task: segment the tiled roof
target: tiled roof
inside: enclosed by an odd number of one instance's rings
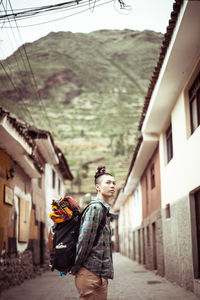
[[[138,130],[141,130],[146,114],[150,101],[155,85],[159,76],[160,71],[171,39],[177,20],[180,10],[181,7],[183,3],[183,0],[175,0],[174,4],[173,5],[173,10],[171,13],[171,18],[169,21],[169,25],[167,26],[167,30],[164,36],[162,44],[161,49],[160,55],[158,60],[157,65],[154,70],[149,86],[147,94],[145,98],[145,101],[142,112],[138,128]]]
[[[54,148],[59,160],[58,167],[64,179],[69,180],[73,180],[73,176],[71,172],[66,158],[60,149],[54,144],[54,140],[52,134],[48,131],[43,130],[30,126],[28,129],[28,133],[33,139],[37,138],[38,139],[47,139],[49,135],[51,142]]]
[[[8,120],[21,136],[22,136],[29,146],[34,147],[33,142],[29,135],[27,133],[27,127],[26,123],[20,121],[13,117],[11,117],[10,112],[6,111],[1,107],[0,108],[0,118],[7,116]]]
[[[62,174],[64,179],[68,179],[71,180],[73,179],[73,175],[70,171],[67,161],[64,155],[60,149],[54,144],[54,140],[51,133],[48,131],[42,130],[32,126],[24,122],[20,121],[13,117],[11,117],[10,112],[5,111],[4,109],[0,107],[0,118],[6,116],[11,124],[24,139],[30,147],[34,150],[36,145],[34,140],[37,138],[38,139],[47,139],[49,135],[51,141],[59,160],[59,162],[58,166]],[[41,173],[43,172],[43,169],[41,165],[34,155],[32,150],[32,154],[28,157],[32,159],[35,166],[37,170]]]
[[[73,180],[73,176],[71,172],[66,158],[62,152],[58,147],[56,147],[56,151],[59,159],[59,163],[58,166],[62,174],[64,179],[69,180]]]

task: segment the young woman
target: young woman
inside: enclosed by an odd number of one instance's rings
[[[115,191],[115,179],[111,174],[106,172],[105,167],[99,167],[95,175],[95,185],[97,192],[97,196],[93,198],[91,202],[86,209],[82,217],[79,238],[77,246],[77,252],[75,265],[72,272],[76,274],[75,283],[81,299],[94,300],[107,300],[108,279],[113,279],[113,266],[112,257],[111,240],[110,221],[108,215]]]

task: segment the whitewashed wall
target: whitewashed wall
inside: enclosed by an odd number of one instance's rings
[[[52,200],[56,200],[65,195],[65,186],[64,181],[60,173],[58,173],[58,171],[54,166],[47,164],[45,166],[45,192],[46,204],[47,224],[47,232],[49,229],[49,227],[54,223],[50,220],[49,215],[51,211],[51,206]],[[55,176],[55,188],[53,188],[52,181],[52,170],[54,170],[56,175]],[[60,178],[60,194],[59,192],[58,185],[58,181]]]

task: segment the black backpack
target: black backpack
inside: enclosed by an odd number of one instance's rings
[[[57,223],[52,227],[53,231],[53,247],[56,253],[50,254],[50,264],[52,272],[55,269],[61,272],[69,272],[73,266],[75,261],[76,255],[76,244],[78,240],[81,218],[83,214],[89,205],[97,203],[98,202],[91,202],[81,213],[75,212],[72,219],[63,223]],[[97,230],[97,234],[93,244],[93,246],[97,245],[100,233],[105,225],[106,221],[107,209],[99,201],[103,208],[103,216]]]

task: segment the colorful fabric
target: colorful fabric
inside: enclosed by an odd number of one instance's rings
[[[101,202],[106,208],[109,212],[110,207],[107,203],[100,199],[93,198],[92,202],[95,204],[88,206],[82,217],[81,222],[79,237],[77,244],[75,265],[75,269],[78,270],[82,267],[84,267],[90,271],[98,276],[109,279],[113,279],[113,264],[112,259],[111,238],[110,221],[108,216],[106,219],[106,223],[103,229],[100,233],[99,239],[97,245],[93,246],[97,231],[99,225],[102,219],[103,215],[103,208],[101,204],[95,202]]]
[[[52,221],[56,223],[62,223],[71,219],[73,215],[73,211],[78,210],[78,205],[75,199],[71,198],[70,196],[66,196],[66,197],[60,199],[56,201],[57,200],[53,200],[52,205],[52,211],[49,216]]]

